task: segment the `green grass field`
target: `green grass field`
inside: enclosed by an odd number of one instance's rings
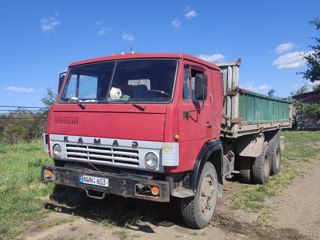
[[[320,160],[320,131],[314,132],[304,132],[285,131],[281,133],[285,138],[285,148],[282,153],[282,163],[280,173],[270,178],[266,184],[262,185],[252,185],[243,191],[234,196],[232,208],[235,209],[243,209],[243,210],[256,212],[268,207],[264,205],[265,199],[272,196],[276,196],[292,182],[294,178],[301,175],[306,166]],[[267,217],[269,210],[265,209],[264,213],[261,217]]]
[[[45,208],[45,204],[55,200],[48,200],[48,196],[52,194],[55,186],[51,184],[46,185],[40,182],[40,174],[42,164],[53,164],[53,162],[43,150],[42,142],[34,142],[29,144],[21,144],[13,146],[6,144],[0,143],[0,238],[14,238],[29,228],[30,222],[41,219],[48,215],[49,211]],[[284,132],[286,148],[283,152],[282,159],[282,168],[279,174],[271,178],[267,184],[263,185],[251,185],[245,190],[234,196],[233,205],[233,209],[242,209],[250,211],[257,211],[265,207],[263,203],[267,197],[276,195],[292,182],[293,179],[301,173],[305,166],[313,162],[320,154],[320,132]],[[109,211],[100,222],[108,224],[114,220],[108,217]],[[126,217],[126,221],[137,218],[137,216]],[[269,213],[266,210],[263,218]],[[44,224],[59,224],[54,222]]]
[[[52,164],[53,161],[49,158],[47,153],[44,153],[42,143],[38,142],[34,142],[29,144],[21,144],[13,146],[6,144],[0,144],[0,236],[13,237],[17,235],[28,228],[26,223],[40,218],[44,216],[44,206],[45,202],[41,200],[41,196],[48,196],[53,190],[53,185],[46,185],[40,182],[40,174],[42,164]]]

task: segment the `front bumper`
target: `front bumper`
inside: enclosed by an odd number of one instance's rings
[[[68,168],[66,167],[58,167],[46,165],[42,165],[41,180],[44,182],[50,182],[61,185],[69,186],[85,190],[97,191],[102,193],[119,195],[125,197],[136,198],[160,202],[170,202],[170,191],[169,182],[166,181],[152,180],[141,178],[127,174],[118,174],[101,172],[88,170]],[[104,187],[80,183],[79,178],[80,175],[87,175],[96,177],[109,178],[109,187]],[[160,190],[157,196],[141,194],[137,189],[139,185],[152,186],[158,186]],[[46,170],[52,171],[55,177],[50,179],[45,177],[44,174]]]

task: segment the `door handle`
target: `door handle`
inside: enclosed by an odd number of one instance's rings
[[[212,127],[212,123],[206,123],[206,125],[209,129],[210,128]]]

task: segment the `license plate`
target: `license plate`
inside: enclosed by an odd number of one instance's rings
[[[109,179],[107,178],[96,177],[92,176],[84,175],[80,175],[79,178],[79,182],[82,183],[86,184],[95,185],[99,186],[108,187],[109,183]]]

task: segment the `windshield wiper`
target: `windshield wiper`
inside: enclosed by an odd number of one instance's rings
[[[131,104],[135,107],[142,111],[145,111],[146,109],[147,108],[136,103],[132,102]]]
[[[86,106],[85,106],[81,103],[77,97],[73,97],[69,98],[65,98],[64,100],[67,100],[69,102],[76,103],[79,107],[80,105],[80,108],[84,110],[85,108],[86,110]]]
[[[115,100],[109,101],[109,103],[118,103],[131,104],[135,107],[142,111],[145,111],[146,109],[146,107],[140,105],[135,102],[131,102],[126,100],[121,99],[117,99]]]

